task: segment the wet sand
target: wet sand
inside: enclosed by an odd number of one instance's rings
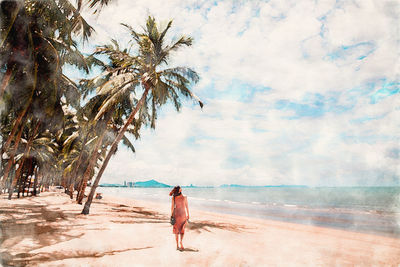
[[[400,239],[370,234],[298,224],[215,213],[191,209],[190,220],[184,240],[185,251],[177,251],[169,219],[170,204],[150,202],[106,196],[101,200],[97,200],[92,204],[90,216],[81,215],[82,206],[77,204],[61,192],[47,192],[38,197],[30,197],[8,201],[5,195],[0,195],[0,263],[4,266],[190,266],[297,266],[301,265],[344,266],[370,266],[383,265],[398,266],[400,262]]]

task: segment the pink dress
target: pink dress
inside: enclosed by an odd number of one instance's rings
[[[176,221],[174,225],[173,226],[173,233],[176,234],[184,234],[186,223],[186,219],[185,202],[185,198],[182,194],[180,195],[175,197],[175,205],[174,216]]]

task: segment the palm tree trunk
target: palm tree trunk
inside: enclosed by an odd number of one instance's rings
[[[82,209],[82,214],[86,214],[85,215],[89,214],[90,206],[92,202],[95,192],[103,173],[108,164],[109,161],[116,150],[120,141],[124,135],[128,127],[132,122],[136,114],[140,108],[141,108],[145,101],[150,88],[149,86],[145,86],[145,90],[141,98],[133,112],[129,116],[127,121],[124,126],[120,130],[109,151],[101,167],[91,188],[91,190],[83,210]]]
[[[21,162],[16,174],[15,174],[14,178],[11,183],[9,189],[9,194],[8,198],[10,201],[14,190],[14,188],[15,186],[21,173],[23,165],[25,160],[29,155],[30,150],[32,141],[38,130],[40,125],[40,122],[38,122],[31,137],[26,145],[23,157],[21,160]]]
[[[27,171],[26,175],[26,179],[25,177],[22,188],[22,194],[23,198],[25,195],[25,191],[27,191],[26,194],[27,197],[29,192],[30,182],[30,178],[29,178],[32,172],[33,162],[33,158],[30,158],[28,164],[28,166],[26,170]],[[28,188],[28,190],[26,190],[26,187],[28,180],[29,179]]]
[[[38,177],[38,171],[36,167],[35,172],[34,184],[33,187],[34,185],[33,191],[33,195],[35,196],[37,195],[37,191]]]
[[[32,179],[34,174],[35,176],[36,170],[37,167],[35,167],[33,171],[32,176],[30,176],[27,190],[27,196],[29,196],[30,189],[32,185]],[[33,196],[33,192],[32,190],[31,196]]]
[[[32,184],[31,179],[32,181],[32,177],[30,175],[29,178],[30,176],[28,183],[27,192],[27,196],[29,196],[30,189]]]
[[[10,184],[10,186],[8,190],[8,199],[11,200],[12,195],[16,184],[17,184],[19,176],[20,173],[22,168],[23,163],[23,159],[22,162],[18,168],[16,173],[15,174],[14,178]]]
[[[25,115],[29,108],[31,104],[28,104],[22,112],[20,113],[13,126],[13,128],[6,141],[6,142],[2,148],[1,153],[2,151],[2,153],[7,151],[14,137],[16,132],[21,124],[21,123],[24,118],[24,120],[26,119]]]
[[[78,192],[76,198],[77,203],[78,201],[81,189],[83,184],[83,180],[81,179],[78,185],[78,189],[77,190]]]
[[[73,180],[72,182],[72,177],[70,177],[69,180],[69,187],[68,185],[69,190],[68,188],[69,192],[68,192],[71,200],[72,198],[73,200],[74,187]]]
[[[63,172],[61,180],[62,178],[62,181],[61,182],[64,189],[64,193],[67,194],[67,178],[65,174]]]
[[[7,69],[7,70],[3,78],[2,83],[0,89],[0,97],[2,97],[5,91],[5,90],[9,83],[10,79],[12,75],[12,71],[13,67],[9,66]]]
[[[17,179],[17,188],[18,186],[17,193],[17,198],[20,198],[21,190],[23,181],[21,180],[23,180],[22,175],[22,169],[21,172],[18,173],[18,170],[17,173],[18,175],[19,173],[19,177]],[[25,165],[21,163],[21,166]]]
[[[11,152],[10,157],[9,159],[6,167],[3,174],[3,179],[2,183],[3,185],[8,178],[9,173],[14,162],[14,157],[18,149],[19,142],[20,142],[24,127],[22,126],[16,138],[13,151]]]
[[[25,195],[26,184],[28,179],[28,178],[27,174],[24,179],[22,175],[22,182],[21,187],[22,197],[26,196]]]
[[[78,204],[82,204],[82,199],[83,201],[85,191],[86,189],[87,183],[90,177],[90,173],[91,173],[94,166],[98,159],[99,155],[98,151],[103,142],[103,140],[107,131],[107,125],[110,120],[111,120],[111,116],[112,112],[110,112],[108,116],[107,121],[105,124],[105,128],[98,140],[93,151],[87,167],[83,176],[82,181],[82,185],[78,194],[77,202]]]
[[[65,194],[70,195],[69,190],[70,192],[70,183],[71,179],[69,174],[65,174],[67,175],[64,175],[65,187],[64,185],[65,193]]]
[[[28,178],[26,175],[24,179],[22,175],[21,179],[22,178],[21,188],[22,196],[23,198],[25,195],[25,191],[26,183]]]
[[[82,179],[82,183],[79,191],[77,197],[77,203],[81,205],[84,197],[85,196],[85,192],[87,185],[88,179],[84,179],[83,181]],[[90,171],[89,174],[90,176]]]
[[[82,147],[77,161],[73,177],[76,179],[77,175],[78,177],[80,166],[81,168],[82,159],[84,152],[84,148],[89,135],[89,133],[87,133],[82,144]],[[77,196],[76,201],[78,201],[78,198],[81,190],[82,184],[82,180],[79,184],[78,188],[78,192]]]

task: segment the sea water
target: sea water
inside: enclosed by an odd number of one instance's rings
[[[189,206],[209,211],[290,222],[342,229],[386,235],[400,238],[400,187],[319,187],[315,188],[309,187],[218,187],[214,188],[183,188],[183,193],[188,196]],[[171,188],[104,188],[98,188],[99,192],[128,198],[154,201],[167,202],[171,201],[169,195]]]

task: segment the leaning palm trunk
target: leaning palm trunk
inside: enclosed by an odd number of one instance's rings
[[[84,147],[87,141],[88,137],[89,134],[87,133],[82,144],[82,147],[78,158],[77,161],[73,177],[77,178],[76,177],[78,176],[80,167],[81,167],[83,155],[84,153]],[[77,199],[78,201],[79,194],[80,190],[81,192],[82,180],[79,184],[78,189],[78,193],[76,201]]]
[[[78,204],[82,204],[82,202],[86,188],[88,180],[89,180],[90,174],[97,160],[99,155],[98,151],[103,141],[106,132],[106,128],[102,133],[97,142],[93,151],[87,167],[82,179],[82,183],[80,189],[78,193],[77,202]]]
[[[69,187],[69,193],[68,191],[71,200],[72,198],[73,200],[74,187],[74,183],[72,177],[70,177],[69,180],[69,185],[68,189]]]
[[[10,201],[15,187],[16,186],[18,181],[21,182],[20,179],[21,174],[23,166],[25,162],[25,157],[23,157],[19,166],[15,174],[14,178],[11,183],[8,192],[8,198]],[[27,147],[25,151],[26,152],[27,152],[31,149]],[[18,196],[19,198],[20,191],[19,189],[18,192]]]
[[[110,149],[101,167],[91,188],[91,190],[83,210],[82,209],[82,214],[89,214],[90,206],[92,202],[95,192],[103,173],[108,164],[109,161],[116,150],[120,141],[124,135],[128,127],[132,122],[133,121],[135,116],[138,111],[143,105],[145,101],[150,89],[150,85],[146,84],[144,85],[145,89],[145,90],[140,100],[136,106],[136,108],[132,112],[128,118],[126,122],[119,132]]]
[[[23,127],[21,127],[21,129],[16,138],[15,145],[14,143],[14,148],[11,154],[6,167],[3,174],[3,175],[2,185],[3,187],[7,180],[8,179],[9,173],[13,165],[14,161],[14,157],[18,149],[19,142],[20,142],[23,131]]]
[[[83,176],[82,181],[80,185],[77,197],[77,202],[78,204],[82,204],[82,202],[89,178],[93,168],[98,159],[99,155],[98,151],[103,142],[103,140],[107,132],[107,126],[110,121],[111,121],[113,112],[114,112],[115,108],[113,108],[105,115],[104,122],[104,128],[101,134],[96,143],[95,147],[92,152],[88,165]]]
[[[68,178],[66,174],[64,173],[63,172],[62,176],[61,180],[62,179],[61,183],[64,189],[64,193],[67,194],[68,188]]]
[[[2,97],[5,91],[5,90],[8,85],[10,81],[10,79],[12,75],[12,67],[8,67],[10,68],[7,68],[6,74],[4,75],[1,86],[0,91],[0,97]]]
[[[17,198],[20,198],[21,191],[22,189],[23,179],[22,175],[22,171],[19,171],[19,168],[17,171],[17,175],[20,175],[17,178]],[[21,162],[21,167],[23,167],[25,163],[24,164],[24,160],[22,164]]]
[[[83,183],[83,180],[81,179],[78,184],[77,190],[78,192],[76,198],[77,203],[80,195],[80,194]]]
[[[21,124],[23,124],[22,121],[24,118],[26,119],[25,115],[30,107],[31,105],[31,100],[30,103],[26,105],[26,106],[22,112],[20,112],[20,113],[14,124],[11,132],[6,141],[6,142],[2,148],[2,153],[7,151],[14,137],[16,132]]]

